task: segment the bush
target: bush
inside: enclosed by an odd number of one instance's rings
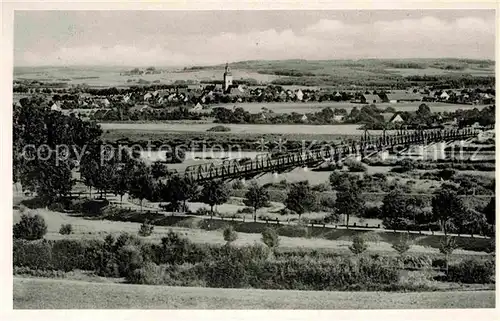
[[[435,268],[438,268],[443,269],[447,267],[447,260],[443,258],[433,258],[432,261],[431,266]]]
[[[371,219],[377,219],[382,217],[382,211],[380,207],[374,206],[367,206],[362,213],[362,218]]]
[[[275,248],[279,246],[279,239],[278,235],[274,229],[270,228],[266,228],[262,233],[262,242],[268,246],[271,249]]]
[[[309,237],[309,231],[307,227],[302,224],[298,224],[300,225],[287,225],[281,226],[277,229],[278,235],[289,237]]]
[[[154,227],[153,225],[148,222],[150,221],[146,219],[141,225],[138,234],[140,235],[138,236],[146,237],[150,236],[152,234]]]
[[[144,262],[142,252],[140,247],[133,245],[125,245],[117,251],[116,256],[118,266],[118,270],[121,277],[126,277],[129,275],[135,270],[141,268]]]
[[[198,208],[194,214],[197,215],[201,216],[205,216],[210,215],[210,210],[206,208]]]
[[[456,282],[472,284],[473,283],[479,283],[483,284],[488,283],[494,283],[494,278],[495,268],[493,260],[487,260],[479,261],[481,260],[468,259],[470,260],[465,260],[457,264],[449,266],[447,276],[447,280],[451,282]]]
[[[234,230],[233,226],[229,225],[229,226],[225,228],[223,232],[224,240],[229,244],[236,240],[238,236],[236,232]]]
[[[39,215],[22,214],[20,222],[14,225],[13,230],[13,234],[14,238],[19,239],[34,240],[41,239],[47,232],[47,226],[44,219]]]
[[[207,129],[209,130],[206,131],[211,132],[229,132],[231,129],[228,127],[220,125]]]
[[[142,268],[134,270],[127,278],[128,283],[139,284],[159,285],[178,286],[206,286],[206,285],[197,274],[195,266],[189,264],[179,265],[157,265],[151,262],[146,262]]]
[[[249,207],[245,207],[237,210],[237,214],[252,214],[254,213],[253,208]]]
[[[28,267],[32,269],[38,270],[53,269],[52,262],[52,249],[50,241],[44,240],[32,241],[32,242],[21,239],[15,239],[13,242],[13,265],[20,267]]]
[[[403,262],[404,268],[409,269],[426,269],[431,267],[433,262],[431,258],[429,256],[425,255],[417,255],[415,256],[411,255],[407,255],[403,257]]]
[[[349,250],[354,254],[358,255],[364,252],[368,249],[368,245],[365,242],[364,238],[358,234],[354,236],[353,241],[351,246],[349,246]]]
[[[366,172],[367,170],[367,169],[361,162],[357,161],[350,161],[345,163],[348,168],[349,172]]]
[[[60,229],[59,232],[59,233],[63,235],[67,235],[72,234],[73,231],[72,226],[71,224],[62,224]]]

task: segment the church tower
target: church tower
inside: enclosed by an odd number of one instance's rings
[[[226,62],[225,71],[223,75],[224,87],[224,91],[227,92],[232,85],[232,76],[231,72],[227,63]]]

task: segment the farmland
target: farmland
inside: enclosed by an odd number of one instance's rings
[[[495,291],[474,291],[415,293],[346,292],[292,291],[245,289],[216,289],[114,284],[110,283],[94,283],[79,281],[21,278],[14,278],[14,309],[162,309],[327,309],[340,309],[344,310],[355,309],[410,309],[459,308],[463,309],[478,308],[495,308]]]
[[[219,105],[227,108],[240,107],[252,113],[256,113],[261,112],[264,107],[270,110],[274,113],[290,113],[294,112],[304,114],[318,112],[322,109],[328,107],[332,109],[345,109],[349,114],[354,107],[360,109],[364,105],[345,102],[301,102],[289,103],[272,102],[268,103],[236,103],[224,105],[225,104]],[[459,109],[465,110],[477,108],[481,109],[485,107],[484,105],[475,105],[453,104],[436,102],[434,103],[427,103],[432,112],[452,112]],[[392,107],[397,111],[416,111],[421,102],[401,102],[397,103],[377,103],[376,107],[383,110],[388,107]]]

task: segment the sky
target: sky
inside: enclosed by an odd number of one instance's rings
[[[14,19],[14,66],[61,66],[84,65],[133,66],[182,66],[205,65],[248,60],[306,59],[311,60],[377,58],[439,58],[443,57],[495,59],[495,10],[402,10],[380,11],[357,10],[339,11],[297,11],[16,11]]]

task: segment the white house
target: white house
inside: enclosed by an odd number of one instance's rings
[[[152,94],[150,93],[146,93],[144,96],[144,100],[147,100],[151,98],[152,96]]]
[[[305,114],[301,117],[301,121],[307,121],[307,119],[308,119],[306,115]]]
[[[108,107],[110,104],[109,100],[106,98],[102,100],[103,105],[106,107]]]
[[[450,96],[449,95],[446,91],[443,91],[439,97],[440,97],[440,99],[448,100]]]
[[[302,91],[299,88],[295,94],[295,95],[297,99],[297,100],[302,101],[304,95]]]
[[[61,111],[61,107],[59,107],[57,103],[55,103],[51,106],[51,110],[57,111]]]
[[[344,120],[344,116],[342,115],[334,115],[333,119],[335,120],[333,121],[339,122],[343,122]]]
[[[400,114],[395,114],[393,118],[389,121],[392,123],[404,123],[404,121]]]
[[[203,110],[203,106],[198,102],[193,108],[192,110],[195,111],[199,111]]]

